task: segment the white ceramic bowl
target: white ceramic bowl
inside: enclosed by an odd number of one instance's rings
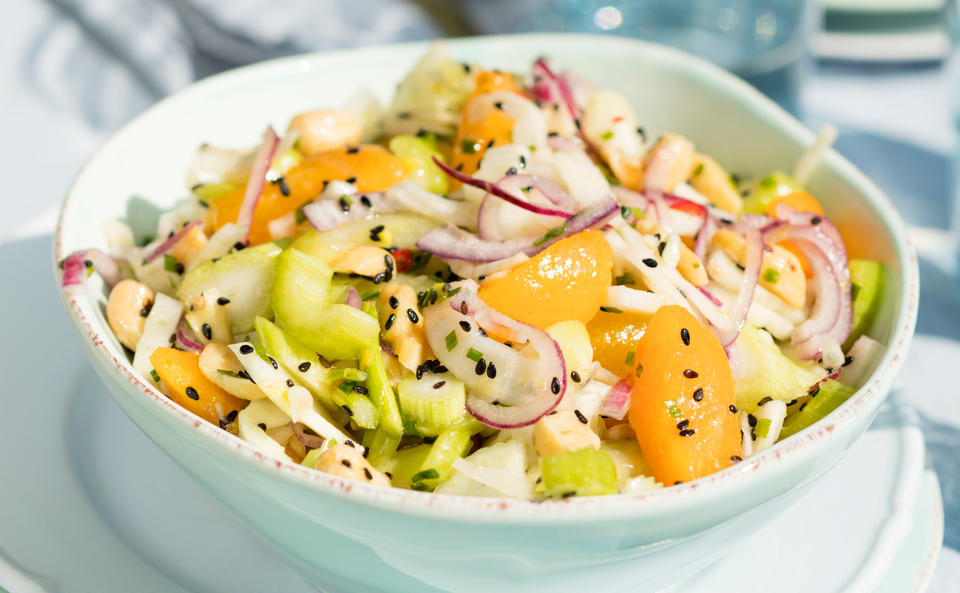
[[[97,371],[119,405],[167,453],[250,526],[275,544],[318,585],[340,591],[525,591],[535,587],[553,591],[576,591],[605,582],[613,589],[641,586],[650,591],[674,582],[722,556],[739,539],[779,512],[800,490],[838,460],[874,417],[903,361],[914,328],[918,291],[917,265],[899,219],[880,190],[837,153],[828,152],[809,185],[848,240],[851,256],[884,260],[891,270],[890,289],[877,336],[888,345],[876,370],[863,389],[821,423],[728,470],[680,486],[649,493],[545,502],[449,497],[357,483],[265,457],[235,437],[182,410],[138,378],[103,320],[101,285],[94,279],[87,296],[63,298]],[[387,99],[399,80],[425,50],[425,44],[407,44],[296,57],[259,64],[204,80],[156,105],[112,137],[80,172],[63,206],[54,249],[57,261],[73,250],[104,245],[100,221],[123,215],[128,198],[140,194],[165,207],[185,195],[183,176],[195,147],[202,142],[242,146],[255,144],[266,121],[280,128],[298,110],[342,104],[360,85]],[[813,136],[808,130],[740,80],[700,60],[665,48],[620,38],[563,35],[470,38],[451,42],[453,53],[461,59],[524,72],[538,55],[549,55],[558,67],[574,69],[596,84],[621,90],[632,103],[650,135],[666,130],[684,133],[733,172],[749,176],[791,167]]]

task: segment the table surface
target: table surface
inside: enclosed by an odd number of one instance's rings
[[[154,31],[153,45],[146,44],[130,59],[117,58],[116,48],[125,40],[102,35],[77,15],[74,0],[17,0],[12,7],[18,27],[9,27],[0,40],[0,89],[0,138],[7,140],[0,149],[0,178],[7,180],[5,200],[10,209],[0,220],[0,237],[5,237],[58,204],[79,167],[111,131],[159,98],[188,83],[194,75],[223,67],[214,60],[163,48],[163,41],[176,38],[175,19],[169,11],[148,14]],[[956,190],[951,178],[956,144],[954,102],[958,90],[950,85],[953,65],[867,67],[855,65],[819,64],[804,86],[802,101],[805,119],[813,128],[830,121],[841,130],[836,147],[881,184],[911,224],[933,228],[933,246],[944,239],[950,201]],[[923,292],[918,332],[959,341],[960,300],[955,257],[921,262]],[[945,548],[929,591],[935,593],[955,591],[960,578],[960,554],[957,549]],[[960,522],[947,503],[946,541],[960,547]],[[137,68],[162,53],[188,57],[167,61],[145,78]],[[406,37],[423,37],[439,31],[426,26]],[[97,5],[117,4],[120,0],[98,0]],[[136,24],[137,13],[125,14],[124,18]],[[143,0],[132,3],[143,9],[152,3]],[[393,31],[394,37],[404,37],[403,32]]]

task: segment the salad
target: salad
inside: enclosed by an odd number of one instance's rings
[[[308,111],[291,118],[282,137],[268,126],[259,145],[242,150],[200,145],[187,174],[188,198],[150,222],[148,237],[134,220],[106,220],[107,249],[75,252],[60,263],[65,291],[86,291],[86,277],[97,272],[106,288],[105,320],[143,378],[180,406],[275,458],[362,482],[446,494],[542,499],[645,491],[687,482],[733,466],[822,419],[850,396],[870,372],[883,345],[869,336],[884,294],[884,265],[877,261],[849,260],[843,238],[815,197],[803,188],[832,137],[822,134],[793,170],[740,181],[681,134],[648,135],[625,96],[537,59],[528,72],[511,73],[455,61],[435,44],[400,84],[388,107],[362,91],[343,108]]]

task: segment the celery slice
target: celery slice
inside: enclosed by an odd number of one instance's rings
[[[429,230],[437,226],[438,222],[420,215],[398,213],[380,215],[370,218],[351,221],[329,231],[310,231],[298,237],[292,244],[293,248],[320,260],[329,265],[338,257],[353,247],[369,245],[381,247],[392,247],[408,249],[414,249],[418,238]],[[381,225],[385,228],[380,234],[382,240],[378,242],[371,239],[370,228]]]
[[[412,484],[412,476],[420,472],[424,462],[431,450],[431,445],[425,444],[397,451],[394,457],[394,464],[390,471],[393,475],[392,482],[394,486],[405,488],[410,488]]]
[[[378,412],[376,407],[369,398],[353,389],[354,382],[345,382],[332,391],[332,399],[337,407],[347,415],[355,423],[360,427],[366,429],[376,428],[378,424]]]
[[[819,384],[819,390],[815,396],[810,397],[796,405],[796,409],[791,409],[783,424],[780,434],[781,440],[790,436],[812,425],[826,416],[842,404],[855,392],[856,388],[846,385],[834,380],[829,380]]]
[[[378,346],[364,351],[362,360],[367,374],[366,386],[370,396],[377,408],[380,429],[399,439],[403,434],[403,423],[397,399],[390,384],[388,375]]]
[[[540,461],[545,495],[549,497],[589,496],[594,495],[615,494],[619,492],[616,468],[609,451],[585,448],[574,451],[567,451],[542,457]]]
[[[881,305],[884,289],[885,268],[883,263],[870,260],[851,260],[848,265],[850,275],[852,295],[852,323],[851,330],[847,339],[843,345],[843,350],[847,351],[860,336],[870,331]]]
[[[465,413],[465,391],[464,384],[449,373],[425,375],[420,381],[412,375],[405,377],[397,386],[399,403],[404,416],[419,424],[434,425],[444,425],[453,423],[462,419]]]
[[[470,421],[465,423],[448,427],[442,430],[431,447],[429,453],[424,460],[419,471],[411,477],[411,488],[418,490],[432,490],[440,483],[448,479],[453,471],[452,464],[458,459],[464,456],[471,449],[471,437],[485,428],[477,421]]]
[[[396,453],[401,440],[401,436],[394,435],[387,432],[381,427],[375,430],[369,430],[364,433],[362,443],[367,449],[367,459],[373,466],[379,468],[392,459]]]
[[[449,190],[447,177],[443,172],[432,160],[433,156],[443,161],[441,153],[426,140],[413,135],[402,134],[393,137],[389,143],[389,150],[402,160],[409,180],[430,192],[438,194],[444,194]]]
[[[357,359],[364,349],[378,343],[379,329],[378,323],[367,314],[344,304],[330,304],[329,295],[332,272],[326,264],[296,249],[287,249],[280,255],[270,295],[270,301],[278,323],[314,351],[331,360]]]
[[[332,383],[328,371],[319,361],[317,354],[293,336],[262,317],[257,317],[254,324],[259,341],[266,351],[290,374],[294,381],[306,387],[314,397],[324,404],[329,410],[339,406],[332,398]]]

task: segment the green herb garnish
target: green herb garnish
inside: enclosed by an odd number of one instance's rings
[[[411,481],[415,483],[418,482],[422,482],[426,480],[435,479],[439,478],[439,474],[437,470],[433,468],[421,471],[415,474],[411,477]]]
[[[612,131],[611,130],[607,130],[600,135],[601,139],[607,141],[605,140],[610,140],[614,135]]]
[[[150,372],[151,377],[153,381],[158,383],[160,382],[160,378],[157,372],[153,369],[151,369]]]
[[[760,438],[767,438],[771,424],[771,420],[767,418],[761,418],[757,420],[757,425],[754,427],[753,431],[756,436]]]
[[[604,312],[619,314],[623,313],[623,310],[620,309],[616,307],[602,306],[601,305],[600,310]]]
[[[567,222],[563,223],[563,224],[548,230],[546,234],[540,238],[533,242],[534,246],[538,246],[548,241],[563,235],[567,228]]]
[[[764,272],[763,276],[763,280],[769,283],[776,283],[779,279],[780,275],[779,271],[773,268],[767,268]]]
[[[244,378],[236,372],[226,369],[217,369],[217,372],[220,374],[236,378]]]
[[[456,335],[455,331],[451,331],[445,338],[445,344],[448,351],[452,351],[452,349],[456,347],[458,343],[458,339]]]
[[[474,139],[464,138],[461,142],[461,149],[463,153],[468,154],[473,154],[477,152],[483,146],[478,144]]]
[[[680,418],[682,415],[682,411],[679,407],[674,400],[667,400],[664,402],[670,416],[674,418]]]
[[[625,363],[627,366],[631,366],[634,364],[635,360],[635,352],[633,351],[629,351],[631,352],[628,352],[625,358]]]
[[[475,362],[480,361],[483,357],[483,353],[471,347],[467,350],[466,357]]]
[[[177,260],[172,256],[168,254],[164,254],[164,270],[169,272],[176,273],[177,271]]]
[[[615,285],[625,285],[634,284],[635,280],[633,276],[628,272],[616,277],[615,280]]]

